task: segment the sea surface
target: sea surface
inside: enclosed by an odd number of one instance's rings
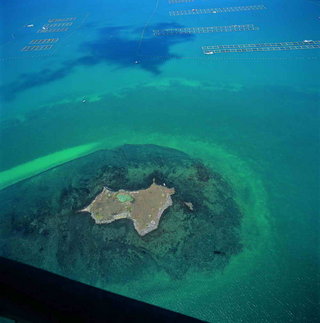
[[[99,287],[211,322],[316,322],[319,317],[319,195],[320,136],[319,131],[320,49],[268,51],[204,55],[200,47],[212,45],[290,42],[320,39],[320,0],[197,0],[187,3],[170,3],[166,0],[82,0],[29,0],[23,1],[13,0],[0,3],[0,88],[1,92],[0,157],[0,189],[4,188],[54,167],[101,149],[114,148],[124,144],[152,144],[177,149],[201,160],[224,176],[232,186],[243,213],[242,233],[243,251],[232,258],[228,266],[216,274],[191,272],[182,279],[172,280],[161,271],[146,274],[125,284],[111,284]],[[153,35],[154,29],[236,25],[253,24],[260,30],[158,36]],[[221,8],[264,4],[266,9],[209,14],[169,15],[168,11],[201,8]],[[66,31],[37,33],[49,19],[74,18]],[[33,40],[58,38],[51,49],[40,51],[20,51]]]

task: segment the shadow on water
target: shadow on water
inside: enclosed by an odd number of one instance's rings
[[[175,28],[181,26],[176,24],[161,23],[161,24],[150,25],[147,29],[138,28],[134,28],[126,26],[114,27],[106,27],[99,29],[97,40],[84,42],[80,46],[80,50],[84,55],[76,59],[63,62],[60,68],[54,69],[45,68],[36,73],[22,74],[17,81],[13,82],[2,87],[4,95],[4,99],[8,101],[13,99],[18,93],[34,87],[43,85],[63,78],[72,73],[77,66],[93,66],[102,63],[112,64],[121,68],[140,68],[154,74],[161,74],[160,66],[173,58],[179,58],[179,56],[170,53],[170,48],[179,43],[192,40],[195,35],[187,34],[179,34],[168,37],[156,37],[152,35],[152,29],[169,28]]]

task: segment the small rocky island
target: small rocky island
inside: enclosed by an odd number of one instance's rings
[[[145,277],[153,277],[156,272],[162,272],[173,279],[182,279],[190,272],[206,272],[211,274],[225,268],[233,256],[242,252],[241,229],[242,213],[232,186],[221,174],[201,160],[190,156],[179,150],[153,145],[126,145],[110,150],[101,150],[51,169],[29,179],[18,183],[0,191],[1,208],[0,245],[1,255],[78,280],[105,287],[111,284],[128,284],[141,278],[141,291],[146,292],[149,286],[144,287]]]
[[[79,211],[82,212],[89,212],[97,224],[110,223],[116,220],[123,219],[130,219],[133,221],[134,227],[140,236],[143,236],[157,228],[162,214],[172,203],[171,195],[175,193],[174,187],[170,189],[164,186],[156,184],[154,179],[152,185],[147,189],[135,191],[130,191],[120,190],[115,192],[105,187],[103,189],[101,193],[97,195],[90,205]]]

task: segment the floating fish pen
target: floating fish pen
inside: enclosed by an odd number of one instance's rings
[[[67,27],[65,28],[43,28],[37,31],[37,33],[50,33],[65,32],[69,30],[69,28]]]
[[[202,49],[203,53],[207,55],[222,53],[244,52],[271,51],[281,51],[294,50],[309,49],[313,49],[320,48],[320,41],[315,41],[310,40],[310,41],[287,42],[273,43],[267,43],[247,44],[225,45],[203,46]]]
[[[29,44],[42,44],[55,43],[60,39],[58,38],[51,38],[47,39],[34,39],[29,42]]]
[[[187,3],[194,2],[194,0],[168,0],[169,5],[170,4],[183,3]]]
[[[66,22],[62,23],[56,23],[46,24],[42,26],[44,27],[50,28],[55,27],[67,27],[72,26],[73,22]]]
[[[220,13],[237,12],[242,11],[259,10],[263,10],[267,8],[263,5],[253,5],[249,6],[239,6],[233,7],[217,8],[197,9],[180,10],[176,11],[169,11],[169,15],[172,16],[190,15],[199,14],[215,14]]]
[[[62,22],[73,21],[77,19],[76,17],[71,17],[67,18],[58,18],[50,19],[49,18],[48,23],[58,22]]]
[[[25,51],[23,52],[30,51],[39,51],[48,50],[52,48],[54,46],[52,45],[40,45],[36,46],[26,46],[21,49],[21,51]]]
[[[201,27],[181,28],[174,28],[158,30],[153,30],[154,35],[157,36],[163,36],[181,34],[195,34],[208,33],[225,32],[246,31],[252,31],[259,30],[259,27],[252,24],[248,24],[244,25],[240,25],[218,26]]]

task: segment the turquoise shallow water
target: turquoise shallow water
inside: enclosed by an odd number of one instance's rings
[[[43,1],[30,1],[24,4],[14,1],[3,7],[5,27],[1,38],[2,104],[0,184],[2,188],[55,166],[102,148],[111,148],[125,143],[140,144],[152,143],[178,149],[199,158],[223,174],[233,186],[244,213],[242,237],[245,248],[220,274],[210,275],[191,273],[182,280],[172,281],[161,272],[146,275],[126,285],[114,284],[100,287],[209,321],[222,322],[316,322],[319,278],[319,252],[318,248],[319,226],[319,79],[319,49],[310,50],[231,54],[207,58],[202,56],[200,46],[212,44],[221,44],[316,40],[320,13],[319,1],[265,1],[265,11],[228,13],[214,16],[208,15],[169,17],[167,11],[182,8],[235,6],[234,1],[196,1],[191,4],[169,4],[165,1],[144,1],[138,4],[124,1],[92,1],[80,4],[73,1],[57,2],[52,7]],[[38,52],[24,53],[18,50],[31,40],[39,37],[32,28],[22,27],[30,22],[38,26],[55,17],[78,17],[70,31],[62,33],[56,47],[47,53],[53,56],[40,57]],[[152,28],[160,23],[179,24],[183,26],[215,26],[252,23],[260,26],[260,31],[221,33],[162,39],[152,37]],[[241,0],[236,5],[257,4]]]

